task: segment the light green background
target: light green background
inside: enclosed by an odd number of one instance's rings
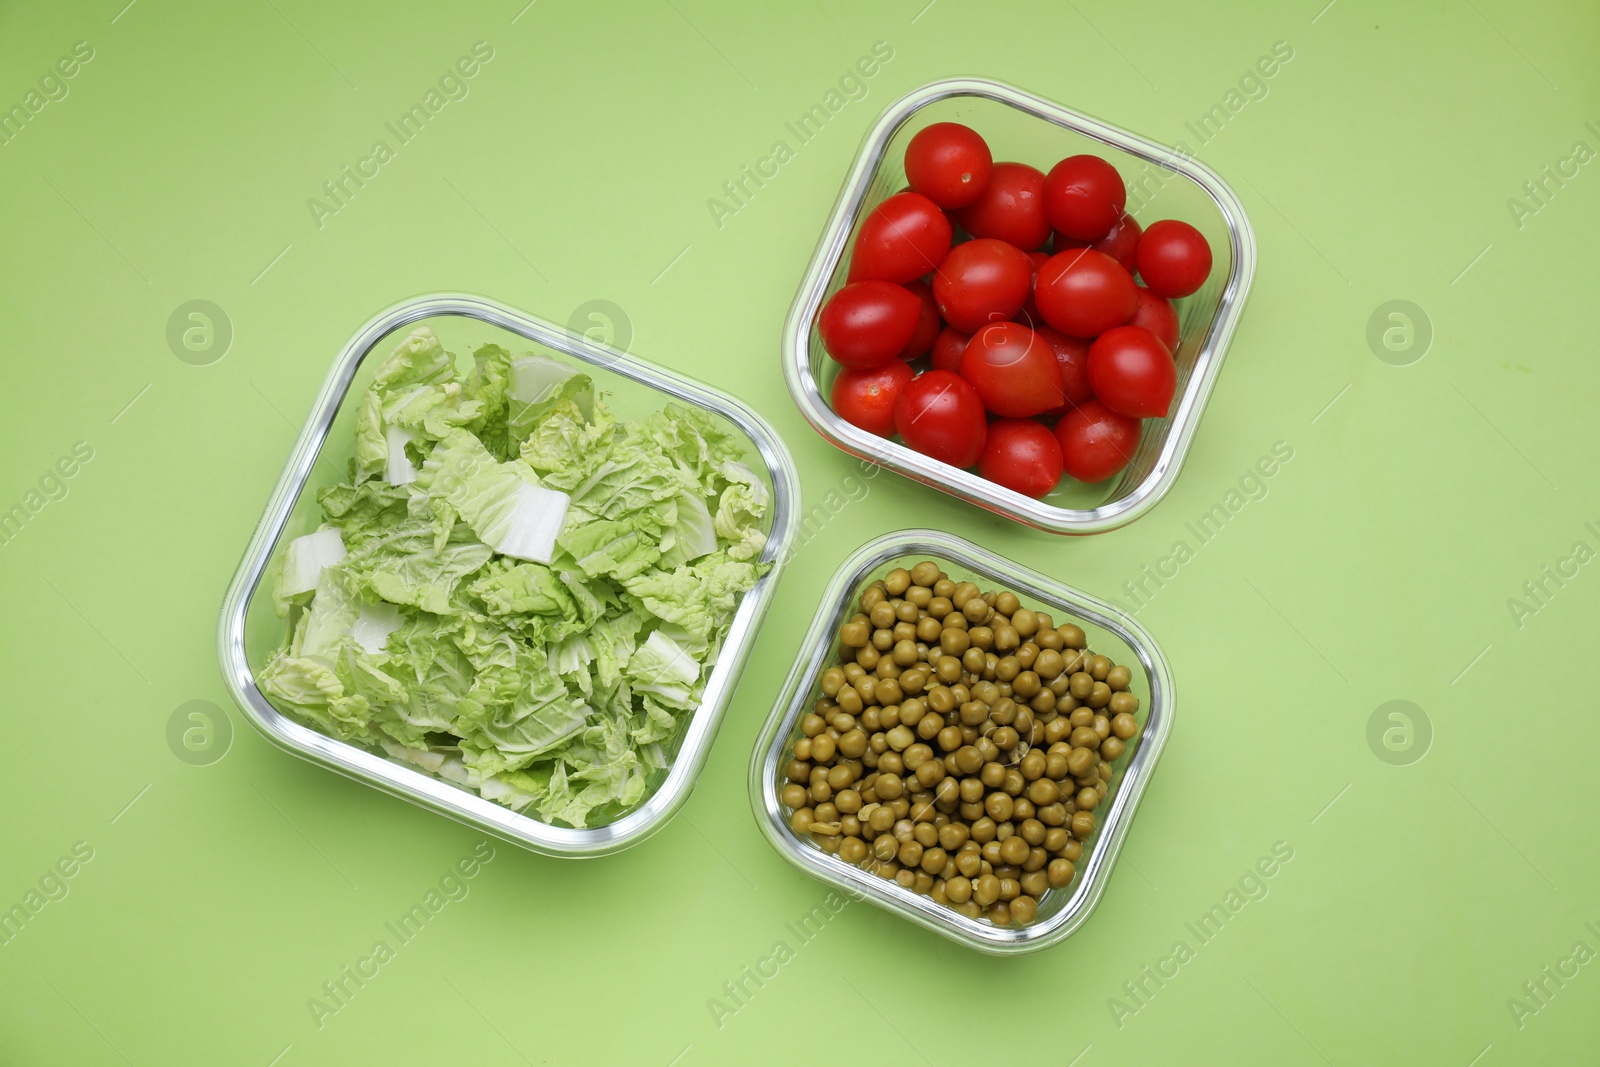
[[[739,5],[693,0],[593,6],[555,0],[349,6],[278,0],[215,5],[102,0],[0,11],[0,105],[10,106],[81,39],[95,56],[0,154],[1,511],[20,501],[78,440],[95,455],[0,553],[0,685],[11,754],[0,777],[0,908],[15,904],[80,840],[95,856],[0,954],[0,1062],[22,1064],[638,1063],[971,1062],[975,1056],[1047,1064],[1512,1064],[1581,1062],[1594,1056],[1600,965],[1584,965],[1518,1026],[1506,1001],[1596,936],[1593,654],[1600,577],[1586,564],[1519,626],[1506,602],[1583,540],[1599,549],[1600,495],[1587,479],[1596,445],[1592,291],[1600,177],[1585,166],[1519,226],[1506,202],[1581,141],[1600,149],[1593,5],[1512,3],[1220,5],[935,3]],[[209,767],[181,763],[166,743],[167,719],[187,700],[229,705],[214,665],[213,625],[223,589],[329,360],[358,323],[397,298],[441,288],[476,290],[560,322],[591,298],[626,308],[638,353],[710,380],[755,405],[790,442],[813,502],[855,469],[801,422],[779,379],[778,329],[848,160],[875,113],[905,90],[955,73],[994,76],[1163,141],[1185,141],[1241,192],[1261,246],[1256,287],[1181,480],[1157,510],[1124,531],[1073,541],[1022,531],[885,473],[795,558],[694,798],[668,829],[628,854],[581,864],[507,847],[320,1030],[305,1005],[483,836],[279,753],[233,716],[233,749]],[[1279,440],[1294,457],[1139,613],[1170,655],[1179,690],[1176,729],[1100,910],[1061,947],[1016,961],[974,955],[857,903],[802,946],[786,928],[826,895],[767,848],[751,820],[744,784],[749,751],[826,575],[862,540],[900,524],[944,526],[1104,596],[1158,561]],[[494,59],[321,230],[305,204],[480,39]],[[855,100],[720,229],[706,204],[881,39],[895,54]],[[221,304],[236,332],[225,359],[192,367],[167,348],[167,317],[191,298]],[[1394,367],[1368,349],[1368,317],[1394,298],[1419,304],[1435,332],[1425,359]],[[1367,719],[1394,698],[1421,706],[1435,734],[1425,759],[1391,766],[1368,748]],[[1205,946],[1185,930],[1280,840],[1295,857]],[[1294,58],[1202,148],[1188,129],[1280,40]],[[782,938],[797,956],[719,1028],[707,1003]],[[1196,954],[1119,1029],[1107,1001],[1182,938]]]

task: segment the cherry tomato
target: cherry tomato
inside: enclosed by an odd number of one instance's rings
[[[1034,290],[1037,280],[1038,271],[1049,258],[1047,253],[1040,251],[1032,251],[1027,253],[1031,266],[1032,273],[1030,279],[1029,292],[1015,320],[1036,329],[1043,324],[1043,318],[1039,315],[1034,295]]]
[[[1065,472],[1079,481],[1093,483],[1104,481],[1126,467],[1138,446],[1141,429],[1140,420],[1115,413],[1096,400],[1091,400],[1064,415],[1054,429],[1061,448]]]
[[[911,188],[924,195],[943,209],[957,209],[970,205],[983,194],[992,170],[992,156],[984,139],[967,126],[952,122],[941,122],[929,126],[918,132],[908,144],[904,157],[907,180]]]
[[[1018,312],[1027,296],[1031,277],[1031,264],[1026,254],[1008,243],[997,239],[979,238],[954,246],[934,275],[933,291],[941,313],[947,324],[962,332],[971,333],[987,323],[1010,319]]]
[[[903,386],[895,405],[895,424],[900,437],[913,449],[954,466],[966,468],[974,465],[981,454],[987,431],[982,403],[973,387],[957,375],[946,371],[929,370]]]
[[[931,350],[931,362],[935,369],[959,373],[961,358],[971,335],[956,330],[952,327],[945,326],[935,340]]]
[[[1091,243],[1072,240],[1062,233],[1056,233],[1053,247],[1057,253],[1075,248],[1089,247],[1109,255],[1131,273],[1136,269],[1135,252],[1142,230],[1139,223],[1130,215],[1124,214],[1105,236]]]
[[[859,370],[846,369],[839,372],[832,386],[831,397],[833,410],[848,422],[871,433],[885,437],[891,436],[895,430],[894,406],[902,388],[915,377],[913,370],[904,362],[894,360],[877,367]]]
[[[911,340],[899,354],[901,359],[909,361],[928,353],[940,331],[942,323],[937,305],[930,286],[919,279],[906,284],[906,288],[918,297],[921,302],[921,312],[917,328]]]
[[[825,350],[841,365],[854,369],[873,367],[896,358],[914,336],[920,320],[921,303],[916,294],[902,286],[883,281],[872,280],[848,284],[832,296],[819,313],[818,325]]]
[[[948,219],[936,204],[918,192],[903,192],[890,197],[877,206],[867,217],[856,239],[847,281],[877,280],[906,283],[932,272],[949,252],[953,232]]]
[[[1136,418],[1163,417],[1167,414],[1176,386],[1176,367],[1168,350],[1152,332],[1139,326],[1119,326],[1102,333],[1089,348],[1088,379],[1096,397],[1107,407],[1120,414]]]
[[[1057,359],[1062,381],[1064,405],[1045,414],[1064,414],[1068,408],[1079,405],[1092,398],[1094,394],[1089,382],[1087,368],[1090,343],[1087,339],[1069,337],[1048,326],[1038,326],[1035,331],[1053,351]]]
[[[1190,295],[1203,285],[1211,269],[1212,255],[1207,241],[1192,225],[1176,220],[1161,220],[1151,225],[1139,239],[1136,256],[1138,270],[1146,285],[1152,292],[1170,299]]]
[[[1094,337],[1108,329],[1126,323],[1138,306],[1137,288],[1129,272],[1108,255],[1092,249],[1078,249],[1057,253],[1040,269],[1034,295],[1038,308],[1046,323],[1073,337]]]
[[[1015,321],[988,324],[973,335],[964,352],[959,374],[974,387],[987,410],[1003,417],[1022,418],[1042,413],[1062,405],[1064,398],[1058,360],[1052,348],[1032,329]]]
[[[1166,346],[1169,352],[1176,353],[1180,334],[1178,315],[1169,300],[1153,293],[1141,285],[1137,290],[1140,303],[1128,324],[1148,329]]]
[[[1085,154],[1064,158],[1052,168],[1045,180],[1043,191],[1045,212],[1052,227],[1072,240],[1093,242],[1105,237],[1123,215],[1126,201],[1126,190],[1122,179],[1114,166],[1097,156]]]
[[[1062,448],[1054,434],[1042,424],[1032,419],[1001,419],[991,423],[979,463],[979,473],[985,478],[1019,493],[1037,498],[1048,494],[1060,479],[1063,469]]]
[[[964,229],[974,237],[1000,239],[1025,251],[1039,248],[1050,237],[1050,224],[1045,217],[1043,195],[1044,175],[1035,168],[1021,163],[1003,162],[994,165],[988,182],[980,197],[970,205],[956,212],[956,218]]]

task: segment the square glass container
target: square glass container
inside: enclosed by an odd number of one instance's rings
[[[772,846],[802,871],[961,944],[993,955],[1017,955],[1048,947],[1070,936],[1088,917],[1101,898],[1139,802],[1172,729],[1173,689],[1168,664],[1154,640],[1136,621],[1109,604],[947,533],[912,529],[887,534],[864,545],[843,562],[824,591],[813,622],[754,749],[750,767],[750,794],[757,822]],[[970,917],[826,852],[791,828],[779,796],[779,775],[802,718],[820,696],[820,676],[836,660],[838,628],[858,610],[857,600],[865,587],[895,567],[910,567],[922,558],[936,561],[955,581],[970,580],[985,588],[1013,591],[1026,606],[1048,610],[1057,624],[1073,621],[1086,631],[1089,647],[1130,668],[1134,675],[1130,688],[1141,700],[1141,731],[1120,762],[1106,801],[1096,811],[1098,829],[1086,844],[1076,879],[1067,887],[1044,894],[1034,923],[1024,927],[1001,927]]]
[[[591,857],[621,851],[661,828],[687,800],[728,706],[761,621],[770,605],[796,527],[799,497],[798,477],[787,449],[769,425],[741,402],[681,375],[548,322],[476,295],[447,293],[419,297],[388,308],[361,327],[336,358],[248,544],[225,597],[218,625],[218,656],[224,680],[248,720],[273,743],[301,757],[536,852],[566,857]],[[527,816],[375,751],[331,738],[279,712],[256,687],[255,672],[282,638],[286,622],[274,612],[268,567],[283,543],[318,527],[317,488],[344,478],[345,460],[352,454],[357,409],[376,365],[413,324],[427,321],[449,350],[462,354],[468,345],[493,341],[517,350],[531,342],[566,357],[592,378],[618,417],[640,418],[672,401],[701,408],[747,446],[744,460],[768,486],[772,500],[763,559],[771,568],[741,600],[707,682],[702,704],[666,745],[672,763],[649,780],[646,800],[609,824],[585,829],[562,828]]]
[[[866,135],[829,218],[785,323],[781,357],[788,390],[806,418],[821,434],[843,450],[1029,526],[1062,534],[1095,534],[1127,524],[1153,507],[1175,482],[1211,392],[1252,281],[1256,258],[1253,232],[1238,197],[1213,171],[1188,155],[1002,83],[979,79],[957,79],[930,83],[890,105]],[[845,284],[849,251],[862,222],[878,204],[905,186],[903,159],[906,144],[924,127],[943,120],[965,123],[985,137],[996,161],[1015,160],[1047,170],[1058,160],[1077,153],[1097,153],[1118,168],[1128,188],[1128,211],[1144,224],[1166,217],[1191,223],[1208,239],[1214,258],[1212,273],[1200,291],[1178,302],[1181,333],[1177,352],[1177,391],[1168,417],[1145,420],[1140,444],[1129,466],[1113,480],[1089,486],[1067,477],[1046,498],[1035,500],[851,425],[834,413],[826,397],[840,368],[825,353],[814,321],[822,303]]]

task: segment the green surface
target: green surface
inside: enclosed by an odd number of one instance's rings
[[[6,410],[0,509],[38,507],[0,547],[0,675],[13,754],[0,783],[0,908],[54,894],[0,950],[0,1061],[9,1064],[716,1063],[813,1061],[843,1041],[851,1058],[944,1063],[984,1054],[1050,1064],[1528,1064],[1592,1059],[1600,994],[1592,686],[1600,496],[1585,478],[1597,391],[1586,312],[1600,181],[1585,162],[1600,145],[1592,5],[1313,3],[1173,10],[1145,5],[726,5],[690,0],[622,7],[559,3],[329,6],[290,0],[220,6],[114,1],[0,12],[0,106],[17,102],[81,40],[94,55],[0,150]],[[663,833],[619,858],[571,864],[501,846],[409,942],[387,931],[484,838],[269,748],[230,707],[232,749],[205,766],[177,758],[167,724],[187,701],[226,705],[211,639],[222,592],[329,360],[358,323],[399,297],[442,288],[476,290],[560,322],[592,298],[625,307],[636,352],[722,385],[765,413],[792,444],[811,501],[862,483],[795,413],[777,373],[778,328],[848,159],[877,110],[909,88],[960,72],[995,76],[1161,140],[1185,142],[1241,192],[1261,246],[1255,290],[1181,480],[1161,506],[1127,530],[1070,542],[1012,528],[888,474],[870,481],[796,557],[695,796]],[[748,753],[826,574],[868,536],[910,522],[948,528],[1108,597],[1187,543],[1192,552],[1139,612],[1170,655],[1178,687],[1176,729],[1099,912],[1063,946],[1020,960],[985,959],[854,903],[803,942],[790,927],[827,896],[763,843],[744,796]],[[707,204],[881,39],[894,58],[721,227]],[[192,366],[168,348],[168,317],[195,298],[222,306],[235,334],[221,361]],[[1426,358],[1399,367],[1368,348],[1368,319],[1388,300],[1414,301],[1432,322]],[[408,144],[385,130],[481,39],[494,55]],[[1379,759],[1367,723],[1390,700],[1412,701],[1431,722],[1432,746]],[[1294,455],[1204,544],[1188,529],[1281,440]],[[1280,842],[1294,856],[1205,943],[1188,929]],[[305,201],[384,138],[395,154],[319,229]],[[383,940],[390,958],[320,1027],[307,1003]],[[1226,95],[1279,40],[1294,56],[1233,115]],[[981,1043],[952,1024],[978,1004],[1004,1005],[1009,1019]],[[793,954],[762,987],[742,976],[782,940]],[[1179,942],[1187,958],[1161,986],[1141,974]],[[1188,128],[1216,103],[1228,119],[1204,144]],[[1547,165],[1568,174],[1533,201],[1521,188]]]

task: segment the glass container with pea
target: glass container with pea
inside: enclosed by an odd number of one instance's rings
[[[1098,904],[1171,728],[1172,680],[1164,656],[1147,630],[1116,607],[951,534],[923,529],[884,534],[851,554],[832,578],[750,761],[750,791],[760,829],[792,864],[833,886],[976,950],[1001,955],[1032,952],[1071,936]]]

